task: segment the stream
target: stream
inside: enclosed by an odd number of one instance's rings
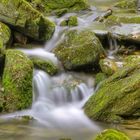
[[[93,24],[93,21],[99,16],[103,14],[103,12],[98,10],[98,8],[92,7],[92,11],[87,11],[83,13],[73,13],[67,14],[60,18],[52,17],[48,17],[56,23],[56,29],[52,39],[48,41],[45,45],[38,48],[32,49],[19,49],[29,56],[33,56],[52,61],[55,65],[59,65],[61,67],[61,71],[55,76],[50,76],[43,71],[34,68],[33,85],[33,100],[31,108],[17,112],[12,113],[3,115],[0,116],[0,140],[63,140],[89,140],[97,135],[96,134],[107,128],[117,128],[121,130],[129,133],[129,126],[120,126],[112,124],[105,124],[91,121],[88,117],[84,114],[83,107],[88,98],[97,90],[98,86],[95,86],[95,76],[81,72],[80,73],[74,72],[65,72],[62,67],[59,61],[51,51],[51,50],[55,48],[60,41],[65,37],[65,30],[70,30],[76,28],[80,29],[87,28],[95,28],[98,33],[104,33],[104,27],[101,25]],[[69,27],[61,27],[60,25],[61,21],[71,15],[77,15],[79,24],[77,27],[67,28]],[[114,40],[110,40],[110,48],[108,51],[108,57],[115,60],[115,53],[118,48],[117,42]],[[98,4],[102,3],[101,7],[103,10],[106,6],[111,5],[111,0],[107,0],[106,2],[102,0],[96,0],[94,3]],[[133,123],[130,123],[130,126],[133,125],[137,125]],[[118,66],[122,63],[118,61]],[[131,135],[133,135],[133,130],[131,131]],[[134,132],[136,135],[136,130]],[[91,4],[93,3],[91,0]],[[27,117],[30,116],[30,118]]]

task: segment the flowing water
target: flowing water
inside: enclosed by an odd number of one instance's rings
[[[70,72],[65,72],[62,68],[59,74],[54,76],[50,76],[45,72],[40,70],[34,69],[33,84],[33,101],[30,109],[21,111],[1,116],[2,121],[0,121],[0,140],[46,140],[71,140],[87,140],[94,136],[103,129],[111,127],[118,127],[116,126],[110,126],[91,121],[88,117],[84,114],[83,107],[88,98],[95,92],[96,88],[94,84],[94,76],[82,73]],[[55,56],[51,51],[52,49],[56,47],[59,42],[65,37],[65,31],[70,30],[74,28],[81,29],[93,26],[93,21],[99,16],[104,13],[99,11],[93,6],[91,11],[87,11],[83,13],[75,13],[67,14],[61,18],[51,17],[49,18],[56,23],[56,29],[52,39],[47,42],[43,48],[27,49],[20,49],[29,56],[33,56],[38,57],[45,60],[50,60],[56,65],[62,66]],[[71,15],[77,15],[78,17],[79,26],[71,28],[65,27],[61,27],[60,24],[62,20],[70,16]],[[114,55],[118,48],[116,40],[112,39],[110,41],[110,48],[108,52],[108,57],[110,58],[115,59]]]

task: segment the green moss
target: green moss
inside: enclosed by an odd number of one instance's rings
[[[0,39],[3,43],[4,47],[5,46],[9,43],[11,36],[11,30],[8,28],[9,27],[4,24],[0,22]]]
[[[2,0],[0,3],[0,20],[14,27],[14,29],[36,40],[41,41],[45,41],[49,39],[52,35],[54,31],[55,25],[54,27],[54,23],[53,23],[46,18],[39,12],[32,7],[29,3],[24,0]]]
[[[104,131],[96,137],[95,140],[130,140],[125,134],[119,131],[111,129],[109,129]]]
[[[70,1],[66,0],[31,0],[31,3],[33,6],[34,7],[38,10],[45,13],[50,14],[55,14],[60,16],[67,12],[71,12],[87,9],[89,7],[88,2],[87,0],[68,0]]]
[[[7,50],[6,52],[6,56],[4,72],[2,82],[4,88],[4,92],[0,97],[0,99],[3,99],[3,111],[10,112],[12,112],[16,110],[19,110],[27,108],[31,105],[32,101],[32,82],[33,70],[33,66],[32,62],[28,59],[26,55],[25,56],[22,52],[15,50]]]
[[[136,14],[114,14],[110,16],[109,16],[105,22],[107,25],[111,25],[123,23],[132,23],[139,24],[140,22],[140,15]]]
[[[103,73],[97,73],[95,77],[95,84],[97,85],[103,81],[107,78],[107,75]]]
[[[110,59],[106,59],[108,58],[104,59],[101,59],[99,63],[100,65],[100,69],[101,67],[102,72],[108,75],[113,75],[111,74],[115,73],[118,68],[116,63],[114,63],[116,62]]]
[[[11,36],[11,32],[9,28],[4,24],[0,22],[0,75],[1,77],[3,72],[4,66],[4,59],[6,46],[8,46]]]
[[[137,7],[137,0],[133,0],[127,1],[129,0],[122,0],[124,1],[117,2],[115,5],[115,7],[121,8],[125,9],[123,8],[127,9],[125,8],[130,9],[136,9]]]
[[[68,26],[68,20],[63,20],[60,24],[60,26]]]
[[[74,30],[67,32],[64,40],[59,44],[58,45],[54,51],[54,52],[56,55],[61,61],[66,69],[71,70],[77,70],[83,68],[87,69],[89,68],[93,68],[98,61],[99,61],[100,57],[104,56],[104,50],[100,42],[93,32],[84,30],[85,31],[81,31]]]
[[[78,20],[76,16],[71,16],[67,19],[69,20],[63,20],[60,25],[63,26],[78,26]]]
[[[99,89],[88,101],[85,106],[85,113],[92,119],[105,121],[112,122],[119,122],[124,118],[136,116],[134,114],[139,110],[140,100],[139,101],[140,95],[140,87],[139,89],[140,81],[140,68],[139,64],[131,64],[119,70],[109,78],[103,82],[102,83]]]
[[[52,62],[48,60],[44,60],[39,58],[31,58],[32,61],[34,65],[37,69],[40,69],[46,72],[51,75],[53,75],[57,73],[58,71],[58,70],[57,66],[52,63]]]
[[[68,22],[68,26],[77,26],[78,24],[78,20],[76,16],[71,16],[70,18],[69,16]]]
[[[125,65],[128,66],[126,65],[133,64],[140,63],[140,55],[128,55],[130,56],[126,56],[124,59],[124,65]]]

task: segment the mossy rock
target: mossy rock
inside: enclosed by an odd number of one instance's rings
[[[95,79],[95,84],[98,85],[99,84],[107,78],[107,75],[104,73],[100,72],[96,74]]]
[[[22,34],[18,32],[14,32],[13,34],[14,38],[14,43],[18,43],[23,45],[27,45],[26,44],[28,40],[28,38]]]
[[[33,63],[35,68],[40,69],[46,72],[51,75],[53,75],[57,73],[58,71],[58,69],[56,65],[54,64],[52,64],[54,63],[49,60],[44,60],[40,58],[38,58],[32,57],[31,59]]]
[[[50,21],[46,18],[39,12],[32,7],[29,3],[24,0],[1,0],[0,5],[0,21],[1,21],[9,25],[15,29],[13,30],[16,30],[24,34],[29,37],[34,39],[38,41],[45,41],[51,38],[52,35],[54,31],[55,27],[54,23]]]
[[[104,50],[99,40],[92,31],[84,30],[83,31],[71,30],[66,33],[64,40],[62,40],[54,50],[54,52],[59,59],[67,70],[79,70],[84,68],[85,69],[92,69],[93,67],[95,68],[100,58],[105,56]]]
[[[137,0],[128,0],[130,1],[126,0],[122,0],[118,2],[113,6],[115,7],[123,9],[135,9],[136,11],[137,5]]]
[[[31,60],[25,55],[21,52],[17,50],[7,50],[6,52],[6,56],[4,72],[3,75],[2,82],[4,89],[4,93],[0,95],[0,100],[4,101],[3,102],[3,111],[6,112],[12,112],[18,110],[24,109],[30,107],[30,106],[32,102],[32,85],[33,69],[33,65]]]
[[[63,20],[60,25],[63,26],[78,26],[78,21],[77,16],[70,16],[67,20]]]
[[[100,65],[100,69],[101,67],[102,72],[108,75],[112,75],[113,74],[117,71],[118,67],[114,60],[113,60],[106,58],[105,59],[101,59],[99,63]]]
[[[6,46],[8,46],[10,41],[11,35],[11,30],[8,28],[9,27],[4,24],[0,22],[0,76],[2,76],[2,74],[4,66],[4,59]]]
[[[140,87],[139,89],[140,83],[140,67],[139,63],[134,63],[136,64],[129,64],[129,65],[118,70],[117,72],[107,79],[103,81],[98,90],[94,95],[92,95],[85,105],[84,109],[86,114],[90,118],[94,120],[99,120],[109,122],[120,122],[128,118],[135,118],[140,117],[138,111],[139,113],[140,103]]]
[[[94,139],[96,140],[130,140],[127,135],[119,131],[112,129],[109,129],[105,130]]]
[[[131,13],[124,13],[126,14],[122,13],[117,13],[119,14],[114,14],[110,16],[105,20],[105,24],[111,26],[112,25],[116,25],[116,24],[120,25],[121,23],[130,24],[134,23],[135,24],[139,24],[140,22],[140,15],[139,14]]]
[[[131,64],[140,63],[140,55],[128,55],[130,56],[126,56],[124,59],[124,65],[126,65],[126,66]]]
[[[73,12],[81,10],[84,10],[88,8],[89,7],[88,2],[87,0],[30,0],[33,7],[42,12],[46,14],[51,14],[55,15],[53,14],[60,16],[68,12]]]

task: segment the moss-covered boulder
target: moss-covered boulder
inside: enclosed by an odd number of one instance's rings
[[[111,74],[115,73],[118,68],[118,67],[114,60],[112,60],[107,58],[105,59],[101,59],[99,63],[100,65],[100,69],[101,67],[102,72],[108,75],[113,75]]]
[[[89,7],[88,2],[88,0],[30,0],[30,2],[34,8],[35,7],[38,10],[44,13],[49,14],[55,14],[60,16],[64,14],[64,13],[77,11],[87,9]]]
[[[139,63],[135,63],[127,66],[119,70],[114,74],[103,82],[102,83],[99,88],[97,92],[89,99],[85,105],[84,110],[85,108],[85,112],[91,119],[104,121],[111,122],[118,122],[123,121],[123,119],[140,117],[140,111],[139,113],[140,103],[140,77],[140,67]]]
[[[65,37],[64,40],[63,39],[54,50],[54,52],[59,59],[67,70],[78,70],[82,68],[87,69],[95,67],[96,64],[98,64],[99,59],[105,55],[104,52],[104,50],[99,40],[92,31],[84,30],[82,31],[72,30],[67,32]]]
[[[58,71],[58,69],[56,65],[54,64],[52,64],[54,63],[48,60],[44,60],[40,58],[38,58],[32,57],[31,59],[33,63],[35,68],[40,69],[46,72],[51,75],[53,75],[57,73]]]
[[[21,52],[17,50],[8,50],[6,51],[6,55],[5,66],[3,75],[2,84],[4,89],[4,93],[0,95],[0,99],[3,103],[3,111],[6,112],[11,112],[27,108],[31,105],[32,101],[32,83],[33,69],[33,65],[30,59],[25,55]]]
[[[16,30],[36,40],[41,41],[45,41],[49,39],[52,35],[54,31],[54,27],[55,27],[53,23],[46,18],[39,12],[32,7],[29,3],[24,0],[1,0],[0,3],[0,21],[1,21],[9,25],[15,29],[13,30]]]
[[[6,47],[9,43],[11,35],[11,32],[9,28],[4,24],[0,22],[0,76],[1,76],[3,71],[4,65],[4,59],[5,51]]]
[[[94,139],[96,140],[130,140],[127,135],[119,131],[112,129],[109,129],[105,130]]]

